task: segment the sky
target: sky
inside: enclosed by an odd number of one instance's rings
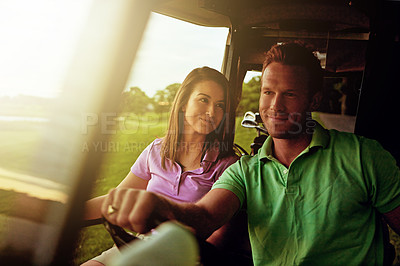
[[[153,13],[148,24],[134,64],[131,73],[127,86],[137,86],[151,96],[158,90],[160,90],[173,83],[181,83],[189,72],[193,69],[198,67],[207,66],[220,70],[221,69],[228,30],[228,28],[208,28],[181,21],[165,16],[159,14]]]
[[[0,96],[15,96],[21,94],[45,97],[56,97],[59,93],[79,39],[82,29],[86,22],[93,0],[0,0],[0,7],[0,63]],[[187,74],[196,67],[208,66],[219,70],[221,69],[228,29],[224,28],[208,28],[181,21],[158,14],[152,13],[129,78],[126,85],[126,89],[133,86],[141,88],[151,98],[156,92],[173,83],[181,83]]]
[[[48,97],[57,96],[76,47],[80,32],[86,20],[90,6],[92,0],[73,0],[69,1],[49,0],[0,0],[0,95],[14,96],[20,94],[25,94]]]

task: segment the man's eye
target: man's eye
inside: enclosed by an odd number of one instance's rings
[[[293,93],[286,93],[286,96],[290,97],[294,97],[297,95]]]
[[[271,95],[273,93],[270,91],[264,91],[264,94],[267,95]]]

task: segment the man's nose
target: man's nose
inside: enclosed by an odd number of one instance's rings
[[[278,111],[283,111],[284,107],[283,101],[283,97],[281,95],[277,94],[273,97],[273,98],[270,105],[270,109],[277,112]]]

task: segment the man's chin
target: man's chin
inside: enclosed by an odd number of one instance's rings
[[[302,127],[300,123],[283,123],[279,124],[273,123],[268,123],[266,128],[271,137],[279,139],[291,139],[295,138],[302,133],[302,129],[305,127]]]
[[[297,131],[296,131],[291,128],[290,129],[286,127],[284,128],[285,127],[277,128],[279,127],[274,127],[271,129],[267,129],[270,136],[277,139],[291,139],[296,138],[299,134],[298,128]]]
[[[280,132],[278,133],[274,132],[270,133],[269,131],[269,134],[272,138],[277,139],[291,139],[295,138],[295,135],[291,134],[287,132]]]

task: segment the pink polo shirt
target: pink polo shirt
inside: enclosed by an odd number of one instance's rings
[[[160,194],[178,202],[196,202],[211,189],[212,186],[226,168],[238,160],[238,156],[231,156],[223,158],[217,161],[217,158],[219,154],[218,149],[209,149],[206,153],[201,163],[201,167],[197,169],[183,172],[181,166],[177,163],[172,164],[170,160],[166,160],[166,170],[162,168],[160,152],[161,148],[161,139],[156,139],[142,152],[134,164],[131,168],[132,173],[141,178],[149,181],[146,190]]]

